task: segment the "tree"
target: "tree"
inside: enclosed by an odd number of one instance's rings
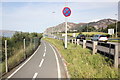
[[[118,37],[120,37],[120,21],[119,21],[117,26],[118,28]]]
[[[42,33],[31,33],[23,32],[25,33],[21,32],[16,32],[11,38],[7,37],[2,37],[1,41],[2,39],[2,53],[3,53],[0,57],[0,58],[3,62],[5,59],[5,53],[4,55],[5,51],[4,49],[6,48],[4,48],[5,44],[5,40],[7,40],[8,51],[7,55],[8,53],[8,58],[14,54],[15,52],[16,51],[20,49],[23,49],[23,39],[27,40],[26,41],[26,47],[29,46],[30,42],[31,44],[31,39],[34,39],[34,37],[38,37],[35,39],[39,45],[39,42],[42,37]]]
[[[106,33],[108,32],[108,29],[114,29],[116,33],[116,23],[112,23],[114,24],[107,25],[109,26],[102,31]]]

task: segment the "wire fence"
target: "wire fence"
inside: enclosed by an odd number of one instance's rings
[[[1,76],[8,72],[24,61],[30,56],[31,56],[40,44],[40,42],[41,38],[37,37],[32,37],[34,38],[22,39],[18,41],[14,41],[16,40],[12,41],[12,39],[6,40],[7,42],[6,49],[5,47],[5,42],[3,39],[1,43],[0,41],[0,44],[3,46],[1,47],[0,48],[0,53],[1,51],[0,55],[1,53],[0,58],[0,62],[1,60],[0,65],[0,76]],[[7,52],[7,58],[6,58],[5,51],[6,50]],[[7,67],[6,64],[6,60],[7,59]]]

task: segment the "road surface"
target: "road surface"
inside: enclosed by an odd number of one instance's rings
[[[66,71],[64,67],[64,65],[59,55],[54,47],[50,44],[49,43],[42,40],[41,43],[41,44],[31,57],[29,58],[16,69],[8,74],[7,73],[7,78],[30,78],[34,79],[39,78],[66,78]]]

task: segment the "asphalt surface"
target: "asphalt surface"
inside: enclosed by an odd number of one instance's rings
[[[57,51],[52,45],[47,42],[43,41],[41,41],[41,44],[31,57],[29,58],[16,69],[13,71],[7,74],[7,78],[34,78],[32,79],[39,78],[66,78],[66,73],[64,65],[62,60],[59,55]]]

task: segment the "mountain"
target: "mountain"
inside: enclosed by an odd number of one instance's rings
[[[91,22],[87,24],[90,26],[92,26],[96,28],[96,29],[100,28],[104,28],[109,27],[107,26],[116,22],[116,20],[112,19],[103,19],[101,20],[100,20],[96,22]]]
[[[76,24],[77,23],[68,22],[69,27],[68,25],[68,31],[79,30],[84,27],[88,25],[88,27],[91,26],[97,28],[95,29],[104,28],[109,27],[107,26],[116,22],[116,20],[112,19],[103,19],[95,22],[84,23],[80,23]],[[52,27],[46,29],[45,33],[58,32],[64,32],[65,30],[65,23],[66,22],[62,23],[56,26]]]
[[[63,32],[65,29],[65,23],[65,22],[58,25],[53,27],[47,28],[45,32],[47,33],[56,32]],[[67,23],[68,25],[68,30],[69,30],[75,27],[75,26],[78,24],[69,22]]]

